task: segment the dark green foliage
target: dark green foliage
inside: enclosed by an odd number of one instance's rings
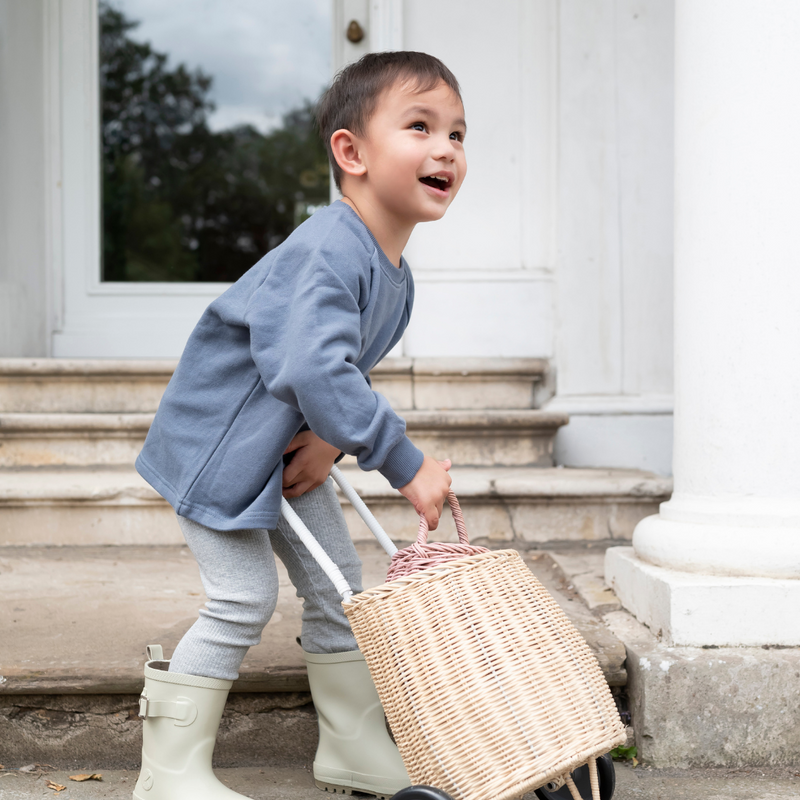
[[[608,753],[615,760],[621,760],[625,761],[630,760],[634,762],[634,767],[638,762],[637,758],[638,752],[636,746],[624,747],[626,746],[618,746]]]
[[[213,79],[199,70],[192,72],[182,65],[169,69],[166,55],[154,51],[149,44],[134,42],[127,35],[137,24],[103,1],[100,5],[103,168],[103,279],[107,281],[234,281],[308,216],[308,206],[329,202],[329,175],[326,153],[313,124],[313,107],[309,102],[283,116],[283,126],[264,136],[250,125],[215,133],[208,128],[207,116],[214,108],[207,96]]]

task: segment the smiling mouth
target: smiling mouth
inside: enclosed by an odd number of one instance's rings
[[[424,184],[438,190],[443,191],[447,190],[452,183],[452,179],[441,176],[428,176],[418,179]]]

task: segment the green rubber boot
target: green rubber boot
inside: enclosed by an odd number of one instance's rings
[[[145,686],[140,699],[139,715],[143,720],[142,768],[133,793],[133,800],[243,800],[245,796],[237,793],[223,785],[212,772],[211,761],[221,717],[232,682],[168,672],[169,662],[164,660],[161,645],[151,645],[147,647],[148,660],[145,666]]]
[[[354,790],[387,799],[411,784],[399,753],[386,728],[384,712],[364,658],[359,650],[349,652],[323,655],[304,653],[312,696],[319,720],[319,742],[313,766],[315,784],[326,791],[351,794]]]

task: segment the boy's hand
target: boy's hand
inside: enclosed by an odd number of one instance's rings
[[[297,497],[323,484],[341,450],[330,445],[309,430],[297,434],[286,449],[285,453],[295,452],[291,462],[283,468],[283,496],[287,498]]]
[[[452,480],[448,473],[452,464],[450,460],[437,461],[432,458],[425,456],[421,467],[413,479],[398,491],[411,502],[418,513],[424,515],[430,530],[435,530],[438,526],[443,506],[450,488]]]

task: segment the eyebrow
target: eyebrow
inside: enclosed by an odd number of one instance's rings
[[[430,106],[419,105],[409,108],[407,111],[408,116],[412,116],[420,114],[432,114],[438,116],[438,112]],[[453,121],[455,125],[459,125],[463,127],[466,132],[467,126],[465,119],[459,118]]]

